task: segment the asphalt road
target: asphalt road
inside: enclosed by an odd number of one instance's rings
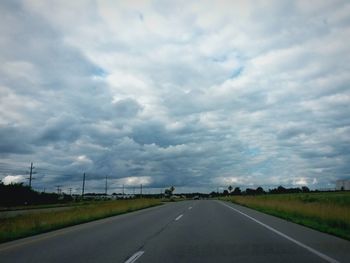
[[[0,245],[0,262],[27,262],[72,262],[76,263],[99,262],[125,262],[129,263],[138,262],[267,262],[350,262],[350,242],[291,223],[247,208],[223,202],[211,200],[194,200],[168,204],[127,214],[67,228],[7,243]]]

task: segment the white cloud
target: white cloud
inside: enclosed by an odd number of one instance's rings
[[[81,163],[90,163],[92,162],[88,157],[84,155],[81,155],[76,158],[76,162]]]
[[[121,184],[123,184],[129,186],[138,186],[142,184],[143,186],[147,186],[148,185],[152,182],[152,178],[148,176],[143,176],[141,177],[128,177],[117,180],[117,182],[116,183],[120,185]]]
[[[2,182],[6,185],[13,183],[20,183],[24,181],[25,179],[26,178],[22,175],[9,175],[5,176],[2,180]]]
[[[350,54],[347,40],[350,36],[349,4],[345,1],[238,1],[220,1],[214,5],[209,1],[197,2],[111,1],[26,1],[2,4],[1,10],[7,14],[0,19],[0,32],[2,36],[0,62],[0,134],[6,140],[0,141],[0,154],[27,164],[29,159],[44,163],[56,171],[45,175],[55,180],[74,184],[81,179],[71,174],[80,174],[85,170],[95,176],[97,190],[99,180],[107,174],[119,179],[126,178],[156,186],[174,185],[212,189],[214,184],[259,185],[297,185],[305,183],[319,187],[331,184],[336,178],[349,176],[349,87]]]

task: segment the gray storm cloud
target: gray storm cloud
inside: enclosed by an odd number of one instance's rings
[[[333,187],[335,179],[349,177],[350,109],[349,69],[350,53],[347,41],[350,37],[350,4],[346,1],[240,1],[220,1],[214,5],[210,0],[199,3],[185,1],[161,3],[150,1],[105,2],[99,1],[2,1],[0,11],[0,136],[1,176],[6,180],[23,178],[30,161],[35,162],[37,171],[35,188],[49,188],[59,184],[79,188],[82,173],[87,172],[91,192],[103,189],[103,178],[108,175],[114,188],[122,184],[136,185],[143,184],[153,188],[174,185],[181,189],[200,189],[208,191],[230,184],[237,186],[302,186],[324,188]]]

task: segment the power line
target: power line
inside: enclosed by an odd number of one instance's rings
[[[4,164],[0,163],[0,174],[7,175],[21,175],[25,174],[25,170],[27,170],[27,167],[25,167],[17,165],[12,166],[8,164]]]
[[[1,170],[0,173],[1,174],[6,176],[9,175],[23,175],[25,174],[24,170]]]
[[[23,169],[27,168],[26,167],[26,165],[12,164],[4,163],[0,163],[0,168],[4,168],[9,167],[9,168],[16,167]]]

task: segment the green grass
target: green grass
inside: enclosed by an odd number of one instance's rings
[[[289,194],[270,195],[250,196],[235,196],[223,198],[224,200],[229,201],[255,209],[265,213],[280,217],[291,221],[300,224],[313,228],[320,231],[328,233],[350,240],[350,192],[324,192],[322,193],[311,193]]]
[[[73,225],[91,221],[107,217],[125,213],[153,206],[160,205],[162,201],[155,199],[136,199],[134,200],[128,200],[106,201],[89,204],[82,206],[77,206],[69,210],[61,211],[54,211],[20,215],[15,217],[0,219],[0,243],[24,237],[49,231]]]
[[[40,209],[47,208],[66,207],[77,206],[86,205],[92,203],[91,201],[89,202],[85,201],[83,202],[70,202],[66,203],[50,204],[33,205],[21,206],[4,207],[0,207],[0,211],[10,211],[23,210]]]

